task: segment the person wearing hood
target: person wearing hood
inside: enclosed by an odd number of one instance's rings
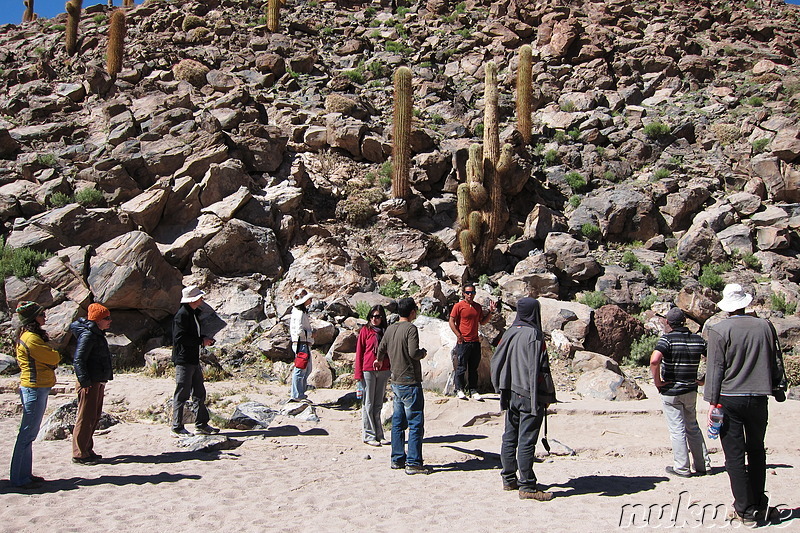
[[[104,332],[110,328],[111,320],[109,309],[98,303],[89,304],[87,318],[80,318],[70,325],[70,330],[77,340],[77,345],[73,359],[74,370],[78,381],[78,408],[76,421],[73,433],[73,463],[92,465],[97,464],[102,457],[93,451],[93,435],[102,414],[105,384],[113,379],[112,358]]]
[[[502,438],[501,457],[502,468],[501,473],[504,490],[519,490],[519,499],[531,499],[539,501],[550,501],[554,494],[538,489],[533,467],[536,444],[547,406],[537,401],[537,393],[540,373],[549,371],[549,364],[541,324],[540,304],[536,299],[528,297],[518,300],[516,319],[503,335],[491,361],[491,377],[494,388],[501,396],[501,409],[505,410],[505,430]]]
[[[22,406],[22,419],[13,452],[10,470],[10,481],[12,486],[26,489],[39,487],[44,478],[32,475],[32,445],[37,436],[46,407],[49,393],[56,382],[55,370],[60,360],[60,354],[47,344],[48,336],[43,327],[46,319],[45,310],[41,305],[30,301],[21,301],[15,309],[20,322],[20,329],[16,346],[16,355],[20,370],[20,395]]]
[[[665,467],[668,474],[680,477],[690,477],[692,473],[690,466],[690,451],[696,475],[704,475],[710,472],[710,460],[704,439],[696,418],[697,387],[704,382],[698,379],[698,368],[702,357],[706,352],[706,343],[700,335],[692,334],[685,325],[685,314],[679,307],[673,307],[666,313],[666,319],[671,331],[660,337],[651,355],[650,366],[654,383],[662,397],[663,411],[670,435],[673,453],[673,465]]]
[[[191,434],[184,428],[183,413],[185,404],[191,395],[199,406],[195,422],[195,434],[210,435],[218,433],[219,429],[209,425],[210,415],[205,404],[206,392],[200,360],[200,348],[214,345],[214,339],[201,334],[199,315],[205,293],[196,286],[187,286],[182,291],[181,305],[173,320],[173,348],[172,359],[176,369],[176,387],[173,399],[172,433],[178,437]]]

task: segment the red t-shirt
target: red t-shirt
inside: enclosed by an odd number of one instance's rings
[[[483,313],[481,305],[473,301],[470,305],[466,300],[462,300],[453,306],[451,313],[451,317],[455,319],[455,323],[465,342],[475,342],[479,341],[478,330]]]

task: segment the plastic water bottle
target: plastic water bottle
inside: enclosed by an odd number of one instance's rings
[[[722,425],[724,416],[721,404],[717,404],[712,410],[710,414],[710,422],[708,428],[708,435],[710,439],[718,439],[719,431]]]
[[[359,402],[363,399],[363,393],[364,391],[363,386],[361,381],[357,381],[356,397]]]

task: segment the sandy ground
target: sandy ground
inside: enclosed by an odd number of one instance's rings
[[[0,462],[5,470],[0,486],[0,531],[170,531],[181,528],[215,531],[438,531],[459,532],[530,531],[614,531],[620,529],[693,528],[738,529],[724,519],[733,502],[718,440],[709,443],[714,470],[711,476],[683,479],[667,477],[663,469],[671,463],[668,433],[660,411],[660,400],[654,388],[644,385],[650,399],[637,402],[609,402],[572,398],[564,393],[549,420],[549,437],[574,450],[577,455],[544,455],[535,470],[541,484],[556,494],[552,502],[521,501],[516,492],[502,491],[498,454],[503,423],[495,396],[479,403],[426,394],[424,457],[433,474],[412,476],[389,468],[390,447],[372,448],[360,443],[360,411],[317,407],[321,422],[314,424],[278,416],[268,431],[222,431],[242,443],[237,449],[216,453],[191,453],[178,448],[165,423],[149,421],[143,414],[152,406],[160,406],[172,393],[172,380],[128,374],[119,376],[107,386],[106,411],[121,415],[126,421],[95,437],[95,450],[106,458],[103,464],[92,466],[73,465],[69,440],[34,443],[34,473],[48,480],[39,490],[19,491],[8,486],[7,471],[20,416],[0,417]],[[779,404],[771,400],[767,439],[769,471],[767,485],[773,504],[781,504],[786,520],[768,528],[800,532],[800,492],[794,467],[800,457],[800,403],[791,401]],[[286,394],[286,386],[227,381],[208,384],[213,412],[230,416],[236,403],[250,399],[276,407]],[[310,393],[316,403],[332,402],[345,391],[321,390]],[[7,413],[17,402],[13,393],[0,393],[0,405]],[[72,398],[72,394],[51,395],[47,413]],[[14,382],[10,378],[0,381],[0,387]],[[553,442],[553,452],[566,449]]]

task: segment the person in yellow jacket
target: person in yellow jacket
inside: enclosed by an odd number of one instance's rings
[[[60,360],[60,354],[47,345],[48,336],[42,328],[46,320],[44,307],[34,302],[24,301],[19,303],[16,311],[21,324],[20,333],[16,346],[16,355],[21,372],[20,383],[20,393],[23,410],[22,420],[13,453],[10,470],[10,480],[12,487],[35,488],[41,485],[43,478],[32,475],[32,444],[38,433],[47,403],[49,392],[56,382],[55,370]]]

